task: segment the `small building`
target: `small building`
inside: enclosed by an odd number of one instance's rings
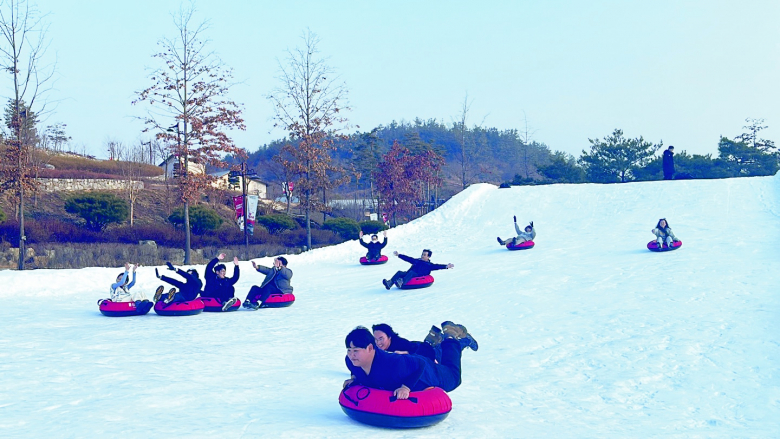
[[[208,174],[215,180],[210,184],[217,189],[228,190],[242,191],[243,178],[240,176],[235,177],[232,183],[230,180],[230,171],[226,170],[220,171]],[[267,198],[267,184],[256,177],[251,177],[247,176],[247,195],[256,195],[261,199]]]
[[[159,167],[163,168],[163,178],[173,178],[178,175],[179,169],[183,168],[184,161],[178,156],[171,155],[160,164]],[[187,164],[187,171],[194,174],[205,174],[205,165],[199,164],[189,161]]]

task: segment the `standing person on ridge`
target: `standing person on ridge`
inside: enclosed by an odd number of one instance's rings
[[[497,240],[500,245],[506,245],[511,242],[513,246],[527,241],[531,241],[536,237],[536,232],[534,228],[533,221],[531,221],[529,225],[525,227],[524,231],[521,231],[517,223],[516,216],[513,216],[514,222],[514,226],[518,235],[512,239],[503,240],[499,237],[497,237]]]
[[[663,172],[665,180],[672,180],[675,172],[674,161],[673,154],[674,156],[674,146],[669,146],[668,149],[663,152]]]
[[[387,244],[387,232],[383,230],[383,242],[379,243],[377,234],[371,234],[371,243],[366,243],[361,239],[364,235],[361,229],[359,233],[359,243],[368,250],[365,258],[369,261],[374,261],[378,260],[381,256],[381,251]]]
[[[222,306],[223,312],[229,309],[239,300],[234,296],[235,290],[234,285],[238,280],[240,275],[239,262],[237,257],[233,258],[234,268],[233,275],[230,279],[226,277],[226,266],[222,264],[217,265],[217,263],[225,258],[225,254],[221,253],[207,264],[204,275],[205,281],[205,285],[202,297],[211,297],[216,299]]]
[[[260,287],[254,285],[250,290],[245,301],[242,306],[251,310],[258,310],[268,298],[273,294],[290,294],[294,291],[290,283],[293,273],[287,266],[287,259],[281,256],[273,259],[273,267],[267,267],[258,265],[252,260],[252,265],[257,271],[266,275]]]
[[[446,265],[440,264],[435,264],[429,261],[432,254],[431,250],[425,249],[422,252],[421,258],[417,259],[401,254],[396,251],[392,252],[396,256],[412,265],[408,271],[397,271],[390,280],[383,279],[382,283],[388,291],[394,284],[400,289],[406,283],[414,277],[427,276],[432,270],[451,269],[455,266],[451,263]]]

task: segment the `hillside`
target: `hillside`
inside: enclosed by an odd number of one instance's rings
[[[111,436],[132,437],[398,437],[402,435],[417,437],[774,437],[780,429],[780,297],[777,292],[780,251],[780,176],[735,179],[498,188],[485,184],[473,185],[432,213],[390,231],[387,250],[417,256],[422,248],[433,249],[433,262],[456,264],[453,270],[434,272],[435,284],[426,290],[385,291],[379,280],[409,266],[393,257],[387,265],[364,267],[356,263],[365,250],[354,241],[289,257],[297,301],[291,308],[169,318],[153,315],[119,320],[101,316],[96,305],[119,270],[115,267],[0,273],[0,329],[5,336],[0,346],[0,437]],[[480,351],[463,353],[463,384],[450,394],[454,410],[444,422],[432,428],[410,432],[380,430],[355,423],[342,414],[336,398],[346,377],[344,337],[354,326],[386,322],[406,338],[422,340],[431,325],[445,320],[464,323],[479,342]],[[538,231],[535,249],[509,253],[494,238],[513,234],[512,215],[523,225],[532,219]],[[664,216],[684,243],[680,250],[662,254],[646,251],[652,226]],[[239,298],[262,279],[245,260],[237,287]],[[151,267],[140,268],[137,288],[150,294],[159,283]],[[257,261],[270,266],[270,257]]]

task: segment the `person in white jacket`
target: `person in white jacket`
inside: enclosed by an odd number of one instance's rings
[[[656,227],[650,231],[657,237],[658,248],[662,248],[664,243],[668,247],[672,247],[672,243],[679,241],[673,233],[671,228],[665,218],[661,218],[658,222]]]
[[[503,240],[499,237],[497,237],[498,243],[503,246],[511,242],[514,246],[515,245],[528,241],[532,241],[536,237],[536,232],[533,225],[533,221],[522,230],[519,227],[517,223],[516,216],[514,216],[514,226],[518,234],[516,237],[505,240]]]
[[[143,300],[147,300],[143,292],[135,293],[131,293],[129,290],[135,285],[136,279],[136,273],[137,265],[132,265],[129,263],[125,263],[125,271],[116,278],[117,282],[111,285],[110,296],[111,301],[116,302],[127,302]],[[129,281],[129,274],[132,266],[132,281]]]

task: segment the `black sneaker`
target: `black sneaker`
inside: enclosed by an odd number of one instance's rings
[[[392,284],[387,280],[385,279],[383,279],[382,282],[385,287],[387,290],[391,289]]]
[[[500,245],[504,245],[504,243],[499,236],[498,238],[497,236],[497,240]]]
[[[435,347],[436,346],[440,345],[443,339],[442,332],[437,326],[433,325],[430,330],[428,334],[423,341]]]

